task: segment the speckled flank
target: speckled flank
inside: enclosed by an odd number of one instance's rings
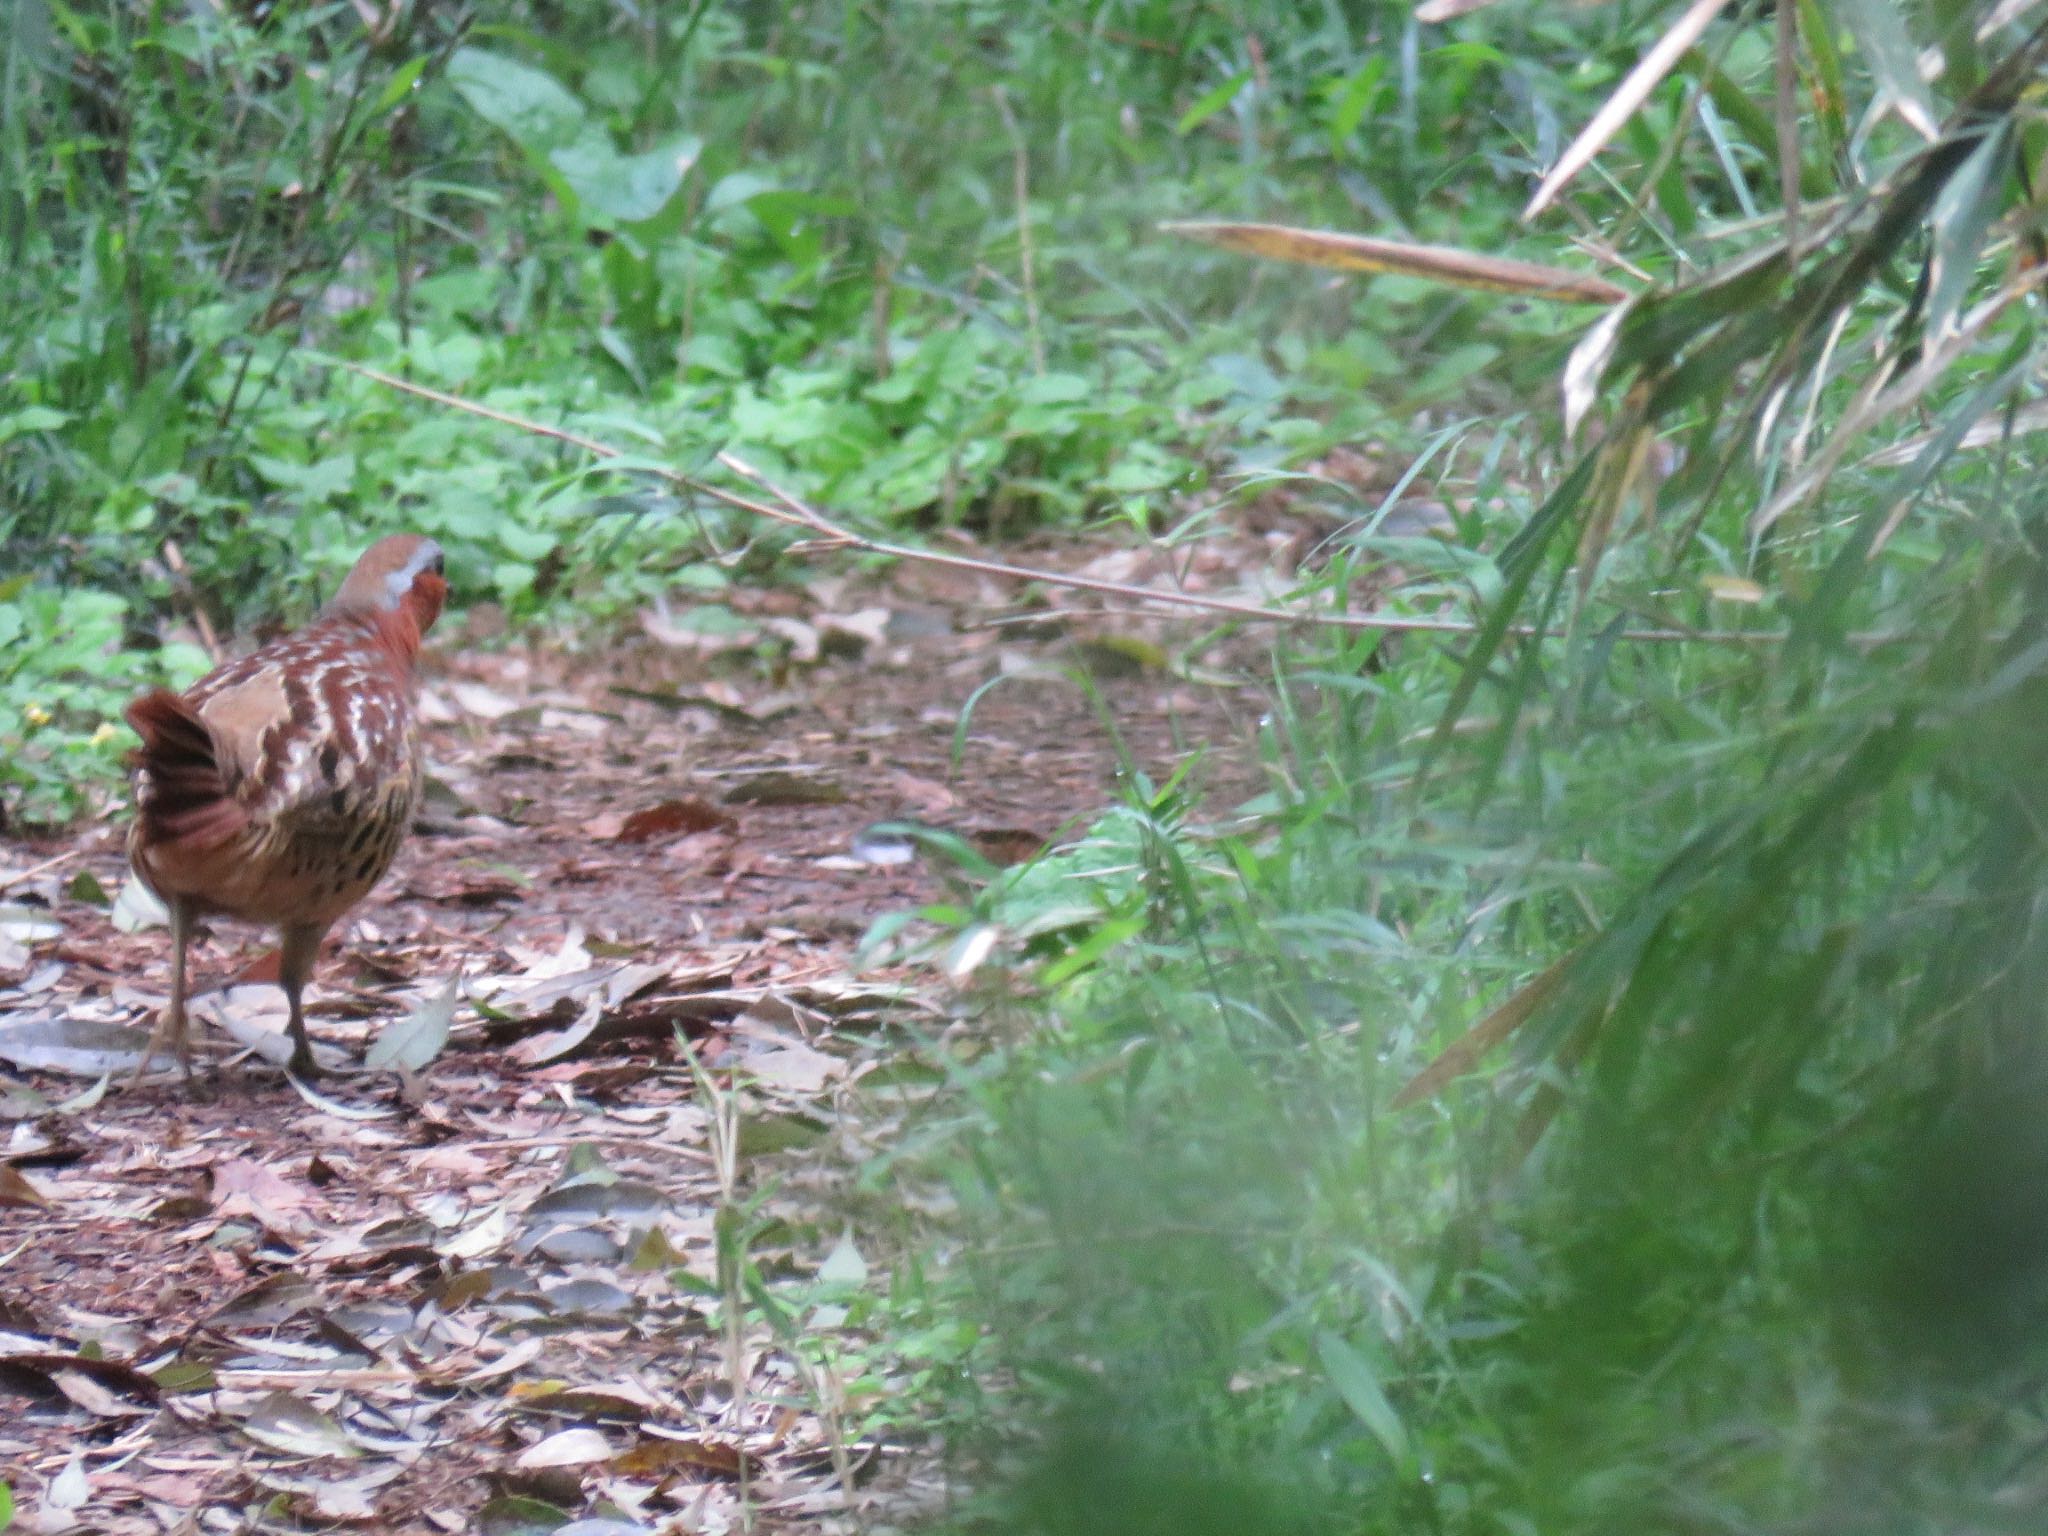
[[[416,807],[421,783],[409,659],[392,653],[380,616],[338,612],[205,678],[185,696],[216,738],[224,792],[248,811],[248,825],[219,848],[152,847],[141,837],[141,819],[130,842],[137,868],[160,895],[185,895],[202,909],[273,924],[330,922],[362,898],[389,868]],[[137,773],[137,800],[146,810],[152,793],[147,767]]]

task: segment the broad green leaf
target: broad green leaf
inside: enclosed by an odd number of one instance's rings
[[[513,59],[470,46],[459,49],[450,60],[446,77],[480,117],[505,132],[527,152],[544,157],[575,142],[585,130],[587,118],[584,106],[549,74]]]
[[[414,90],[428,62],[427,56],[422,55],[409,60],[394,72],[373,108],[373,115],[380,114],[390,109]]]
[[[701,139],[681,135],[643,154],[619,154],[604,131],[592,123],[572,142],[550,152],[548,160],[589,210],[623,223],[640,223],[658,216],[673,198],[701,149]]]
[[[1379,96],[1379,88],[1387,67],[1384,55],[1375,55],[1346,81],[1331,111],[1328,127],[1329,141],[1333,152],[1341,152]]]
[[[1039,977],[1040,984],[1048,989],[1055,988],[1097,963],[1121,944],[1142,934],[1149,920],[1141,913],[1102,921],[1084,938],[1064,955],[1046,966]]]
[[[824,1282],[855,1287],[865,1284],[869,1274],[869,1267],[856,1246],[851,1229],[844,1231],[838,1242],[817,1269],[817,1278]]]
[[[780,184],[762,174],[751,171],[737,171],[722,178],[713,185],[703,202],[703,213],[708,216],[736,206],[747,204],[757,197],[780,189]]]

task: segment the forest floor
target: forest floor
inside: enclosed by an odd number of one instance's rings
[[[308,1000],[313,1033],[336,1071],[301,1091],[263,1060],[284,1012],[255,932],[224,924],[195,947],[202,1068],[192,1091],[166,1072],[125,1093],[92,1085],[134,1063],[167,984],[167,931],[117,927],[106,899],[122,886],[124,817],[0,846],[0,1460],[25,1530],[129,1533],[357,1528],[380,1532],[571,1531],[877,1530],[911,1523],[947,1497],[942,1449],[910,1425],[874,1432],[874,1409],[902,1387],[882,1365],[821,1371],[757,1321],[737,1350],[718,1319],[741,1258],[761,1274],[821,1281],[801,1326],[831,1332],[848,1290],[881,1285],[887,1266],[842,1200],[863,1164],[887,1151],[915,1095],[863,1086],[914,1042],[975,1029],[976,1008],[931,965],[858,971],[854,951],[873,919],[945,897],[940,870],[860,834],[877,821],[913,820],[958,832],[1000,864],[1073,834],[1115,796],[1120,753],[1161,779],[1197,747],[1220,806],[1255,783],[1246,750],[1261,703],[1216,651],[1191,668],[1160,663],[1191,624],[1107,614],[1091,601],[1016,606],[1013,588],[973,574],[907,566],[732,599],[739,624],[709,635],[663,613],[601,653],[504,646],[474,612],[434,637],[422,701],[432,782],[415,834],[387,881],[330,938]],[[1208,541],[1192,568],[1147,549],[1068,552],[1061,566],[1115,579],[1243,596],[1282,538]],[[364,1050],[388,1028],[432,1045],[446,1027],[445,1048],[418,1074],[360,1071]],[[721,1217],[745,1211],[753,1246],[720,1262]],[[955,729],[977,688],[1009,675],[975,703],[955,762]],[[1106,710],[1059,670],[1087,666]]]

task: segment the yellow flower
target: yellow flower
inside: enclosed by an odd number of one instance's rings
[[[40,704],[30,703],[23,708],[24,717],[31,726],[39,727],[48,725],[54,717],[49,710]]]
[[[102,722],[93,735],[90,744],[96,748],[103,747],[117,740],[120,734],[119,729],[110,722]]]

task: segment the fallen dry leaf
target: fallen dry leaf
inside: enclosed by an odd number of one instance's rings
[[[600,1431],[586,1427],[563,1430],[548,1436],[525,1449],[515,1459],[513,1465],[522,1470],[586,1465],[610,1459],[611,1445]]]
[[[835,778],[820,773],[776,769],[744,776],[727,791],[724,797],[728,803],[768,806],[818,805],[843,803],[848,797],[845,787]]]
[[[36,1208],[49,1208],[49,1199],[17,1169],[9,1164],[0,1163],[0,1204]]]
[[[626,842],[643,842],[664,837],[714,830],[730,830],[733,825],[732,818],[701,800],[692,798],[667,800],[627,815],[615,835],[618,840]]]

